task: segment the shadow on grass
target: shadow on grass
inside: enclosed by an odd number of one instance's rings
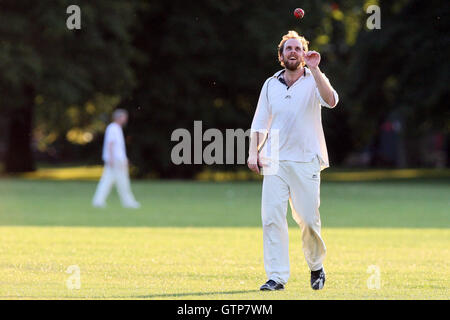
[[[220,295],[230,295],[248,293],[252,293],[260,292],[260,290],[242,290],[238,291],[228,291],[206,292],[191,292],[185,293],[163,294],[146,295],[140,296],[134,296],[133,298],[147,299],[158,298],[168,298],[172,297],[174,298],[178,297],[195,296],[199,296]]]
[[[149,299],[168,298],[172,298],[194,296],[201,296],[224,295],[229,295],[250,293],[254,293],[261,292],[260,290],[241,290],[237,291],[228,291],[206,292],[193,292],[165,294],[137,295],[139,296],[104,296],[82,297],[72,297],[50,296],[45,297],[41,296],[38,297],[34,296],[0,296],[0,299],[56,299],[76,299],[74,300],[83,299],[132,299],[130,300],[139,299]]]
[[[78,181],[58,181],[14,179],[0,179],[0,226],[59,226],[82,227],[188,227],[192,228],[213,227],[261,227],[260,208],[262,187],[260,182],[224,182],[166,181],[154,180],[133,182],[133,191],[143,207],[137,210],[123,209],[114,190],[109,197],[107,208],[99,209],[91,207],[91,201],[98,182]],[[450,179],[422,179],[345,182],[326,181],[321,184],[321,203],[320,210],[324,228],[360,227],[383,228],[450,228],[450,221],[448,217],[448,195],[450,191]],[[289,214],[288,221],[290,226],[296,226]]]

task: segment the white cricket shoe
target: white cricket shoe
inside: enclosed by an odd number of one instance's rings
[[[104,203],[92,203],[92,206],[95,208],[106,208],[106,204]]]
[[[126,205],[123,205],[124,208],[137,209],[141,207],[140,203],[136,201],[135,202],[124,204]]]

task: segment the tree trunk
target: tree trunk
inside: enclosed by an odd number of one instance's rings
[[[32,136],[32,123],[34,104],[34,90],[30,86],[24,89],[25,101],[23,106],[12,111],[10,116],[6,154],[5,161],[5,171],[9,173],[17,173],[31,171],[35,171],[35,166],[31,148]]]

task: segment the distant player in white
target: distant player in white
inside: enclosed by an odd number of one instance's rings
[[[320,171],[329,166],[327,152],[321,120],[321,105],[333,109],[338,102],[338,96],[327,78],[319,69],[320,53],[308,50],[308,41],[292,30],[282,38],[278,48],[278,58],[284,69],[267,79],[263,85],[251,128],[251,137],[249,150],[248,167],[259,174],[261,165],[264,177],[262,191],[262,214],[264,249],[264,262],[268,281],[259,289],[264,290],[282,290],[289,279],[290,272],[288,242],[287,205],[289,201],[294,219],[301,228],[304,255],[311,272],[311,287],[316,290],[323,288],[325,281],[323,262],[326,252],[326,248],[321,236],[321,225],[319,209],[320,201]],[[278,150],[271,150],[271,154],[278,153],[276,173],[266,173],[266,167],[273,165],[275,157],[267,162],[259,151],[272,148]],[[271,133],[277,131],[277,140]]]
[[[128,122],[128,114],[126,110],[122,109],[117,109],[113,114],[112,121],[106,128],[103,146],[102,158],[104,162],[104,170],[92,202],[94,207],[106,207],[106,199],[114,183],[116,184],[117,189],[122,205],[127,208],[139,208],[140,204],[135,199],[131,191],[128,168],[128,160],[126,154],[126,149],[122,127]]]

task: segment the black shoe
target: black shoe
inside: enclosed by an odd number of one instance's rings
[[[271,291],[280,290],[284,290],[284,285],[276,282],[272,280],[268,280],[265,284],[260,287],[260,290],[263,291]]]
[[[311,271],[311,286],[313,290],[319,290],[323,288],[324,287],[325,279],[325,272],[323,268],[317,271]]]

